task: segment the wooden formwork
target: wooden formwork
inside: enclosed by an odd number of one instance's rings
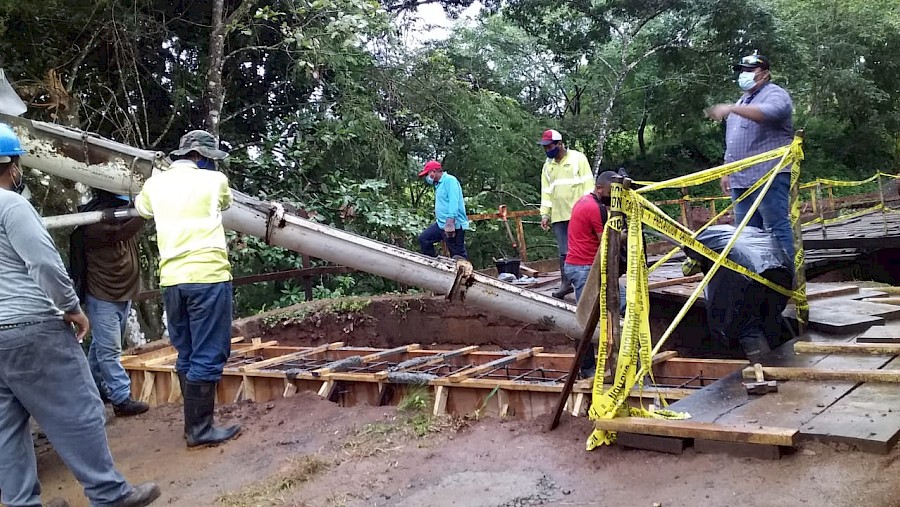
[[[422,349],[417,343],[391,349],[347,347],[341,342],[311,347],[282,347],[275,342],[245,341],[236,338],[217,389],[217,398],[220,404],[243,401],[264,402],[290,396],[300,391],[313,391],[344,406],[397,404],[411,389],[429,389],[433,395],[433,413],[469,414],[474,412],[530,418],[550,413],[561,391],[573,359],[573,354],[544,353],[541,347],[512,351],[482,351],[476,345],[450,350]],[[746,361],[717,361],[712,363],[674,357],[673,352],[659,354],[655,361],[658,378],[672,377],[664,386],[647,385],[642,392],[632,392],[634,402],[639,403],[641,399],[674,401],[685,397],[715,378],[746,366]],[[123,356],[122,363],[131,376],[133,396],[154,406],[181,402],[181,392],[175,368],[177,354],[172,347],[164,347],[141,355]],[[576,415],[584,415],[589,401],[591,380],[585,379],[576,383],[569,402],[569,411]]]

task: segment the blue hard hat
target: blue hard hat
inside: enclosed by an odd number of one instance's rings
[[[5,157],[18,156],[28,153],[22,149],[19,139],[13,130],[9,125],[0,122],[0,157]]]

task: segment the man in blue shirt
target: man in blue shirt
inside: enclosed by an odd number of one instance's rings
[[[424,230],[418,237],[421,253],[431,257],[436,257],[434,243],[445,240],[451,256],[468,259],[464,241],[465,230],[469,228],[469,223],[466,214],[461,186],[457,178],[450,174],[444,172],[440,163],[434,160],[427,162],[418,176],[425,179],[426,183],[435,187],[435,208],[436,222]]]
[[[726,120],[726,149],[724,158],[725,164],[791,144],[794,135],[792,123],[792,101],[786,90],[770,82],[769,59],[755,53],[741,59],[732,69],[740,72],[737,83],[744,92],[736,104],[717,104],[707,109],[707,114],[715,121]],[[748,225],[767,230],[773,235],[792,261],[794,257],[793,232],[789,218],[790,170],[789,165],[780,171]],[[721,182],[723,191],[731,194],[734,201],[778,163],[778,159],[754,165],[737,173],[724,177]],[[743,220],[758,195],[758,191],[735,205],[734,214],[735,225]]]

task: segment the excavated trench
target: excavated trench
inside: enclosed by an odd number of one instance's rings
[[[414,343],[424,346],[443,349],[477,345],[483,350],[508,350],[542,346],[546,352],[572,352],[574,342],[563,333],[552,331],[537,324],[525,323],[497,315],[464,303],[450,302],[441,297],[421,295],[409,295],[319,300],[272,311],[234,321],[233,335],[248,338],[261,338],[265,341],[277,340],[282,346],[313,346],[342,341],[348,346],[357,347],[391,348]]]

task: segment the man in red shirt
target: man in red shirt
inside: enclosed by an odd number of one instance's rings
[[[576,299],[579,299],[599,247],[610,198],[610,184],[616,173],[612,171],[606,171],[599,174],[595,181],[595,187],[592,192],[580,198],[573,207],[568,232],[568,250],[565,260],[565,266],[566,276],[573,281]]]
[[[579,299],[588,278],[589,273],[600,245],[605,220],[608,216],[607,207],[610,203],[610,185],[616,173],[612,171],[605,171],[596,176],[594,191],[580,198],[573,207],[568,227],[568,250],[565,260],[565,274],[573,283],[576,301]],[[596,353],[593,346],[581,360],[580,368],[582,377],[591,378],[596,367]]]

